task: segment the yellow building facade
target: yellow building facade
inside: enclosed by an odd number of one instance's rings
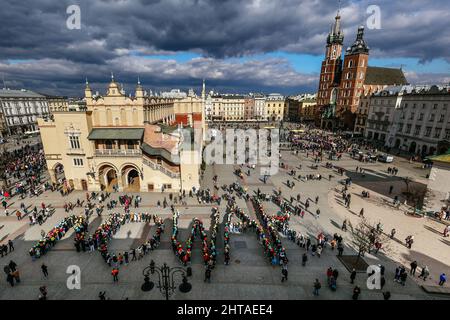
[[[105,96],[93,96],[88,83],[85,90],[86,110],[80,111],[55,111],[53,119],[39,119],[38,122],[50,177],[53,182],[61,182],[59,171],[64,168],[65,183],[77,190],[97,191],[102,190],[110,191],[115,190],[129,192],[162,191],[177,192],[181,190],[190,190],[194,187],[199,188],[199,172],[201,160],[197,152],[202,146],[201,134],[194,149],[182,147],[183,137],[175,120],[174,100],[146,96],[139,82],[134,97],[126,96],[118,84],[112,79]],[[202,130],[201,121],[193,121],[192,132]]]

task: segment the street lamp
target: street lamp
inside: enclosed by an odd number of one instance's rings
[[[180,267],[170,267],[165,263],[160,267],[155,266],[155,263],[152,259],[150,263],[151,264],[143,269],[144,280],[144,284],[142,284],[141,289],[142,291],[147,292],[153,290],[154,284],[150,279],[150,274],[154,274],[156,272],[158,276],[158,283],[157,287],[167,300],[169,300],[169,297],[174,293],[176,288],[174,280],[174,275],[179,272],[182,276],[182,282],[179,286],[180,292],[185,293],[189,292],[193,286],[187,281],[187,274],[184,268]]]

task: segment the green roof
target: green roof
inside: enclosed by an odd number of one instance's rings
[[[448,152],[443,153],[443,154],[430,157],[428,157],[429,160],[441,162],[448,163],[450,163],[450,148],[446,151]]]
[[[144,128],[94,128],[90,133],[88,137],[89,140],[141,140],[143,136],[144,132]]]
[[[141,146],[141,148],[144,152],[146,154],[152,156],[158,156],[163,158],[170,162],[171,162],[178,165],[180,162],[179,156],[173,156],[168,150],[161,148],[155,148],[144,142],[143,142]]]

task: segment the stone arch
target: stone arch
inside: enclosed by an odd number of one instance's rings
[[[129,163],[125,163],[127,164],[122,165],[121,170],[120,169],[122,179],[122,183],[124,187],[124,191],[129,192],[139,192],[140,190],[141,178],[142,174],[140,169],[134,164]]]
[[[115,186],[119,187],[119,181],[118,174],[119,172],[115,166],[110,163],[101,163],[98,167],[98,174],[99,180],[101,187],[101,189],[106,191],[109,192],[113,191],[114,187]]]

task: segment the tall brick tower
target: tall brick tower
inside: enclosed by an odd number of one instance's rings
[[[338,11],[333,25],[327,38],[325,58],[322,63],[319,84],[317,103],[322,115],[322,121],[329,121],[329,126],[325,125],[327,127],[332,126],[331,120],[334,116],[340,82],[342,65],[342,57],[341,59],[344,35],[341,29],[340,22],[340,16]]]
[[[353,128],[355,112],[356,112],[359,102],[360,97],[363,95],[364,90],[363,86],[365,81],[368,64],[369,48],[364,40],[364,26],[359,26],[355,42],[346,51],[343,66],[340,86],[336,109],[336,116],[339,120],[338,126],[344,129]]]

